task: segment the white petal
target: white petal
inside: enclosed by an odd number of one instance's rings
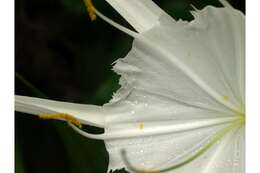
[[[138,128],[138,122],[149,129],[151,123],[161,123],[162,127],[166,128],[165,124],[180,121],[184,127],[187,120],[201,121],[209,118],[234,117],[238,115],[235,111],[243,111],[244,95],[244,17],[241,13],[231,8],[218,8],[208,7],[201,11],[194,12],[195,20],[190,23],[181,21],[176,22],[167,16],[162,15],[158,24],[134,40],[133,48],[126,58],[117,61],[114,70],[121,75],[120,81],[121,87],[106,107],[114,108],[115,113],[106,118],[107,126],[105,130],[107,134],[123,133],[124,126],[130,128],[129,124]],[[161,168],[173,165],[188,151],[197,147],[202,147],[209,138],[225,125],[213,126],[194,129],[179,133],[164,134],[126,139],[114,139],[105,141],[110,157],[109,169],[118,169],[126,166],[120,153],[122,149],[126,149],[130,162],[140,168]],[[243,147],[233,149],[231,143],[238,138],[228,134],[223,143],[230,144],[226,149],[222,143],[213,147],[202,157],[188,166],[175,171],[181,173],[190,172],[201,173],[205,169],[212,170],[212,161],[208,161],[210,156],[215,159],[219,166],[213,171],[226,173],[237,170],[232,164],[226,166],[222,163],[224,159],[233,157],[235,151],[243,151]],[[240,164],[243,169],[243,153]],[[241,143],[245,139],[238,139]],[[241,168],[240,173],[245,172]],[[128,130],[129,134],[134,132]],[[123,112],[124,116],[119,116]],[[204,167],[208,163],[207,169]]]
[[[242,127],[242,128],[236,131],[235,131],[224,139],[220,144],[214,148],[213,148],[211,153],[208,154],[207,158],[208,158],[206,163],[204,160],[204,166],[200,173],[220,173],[218,172],[225,173],[244,173],[245,171],[245,140],[244,127]]]
[[[80,120],[83,124],[93,125],[99,127],[104,127],[104,121],[105,119],[102,108],[99,106],[80,104],[71,103],[63,102],[37,98],[21,96],[15,96],[15,110],[21,112],[37,115],[43,114],[54,113],[67,113],[72,115],[76,118]]]
[[[203,147],[220,129],[226,126],[213,126],[208,128],[198,129],[197,130],[154,137],[154,136],[133,139],[117,140],[110,140],[106,142],[106,147],[110,155],[109,170],[114,170],[119,168],[128,167],[128,166],[124,160],[122,153],[122,149],[125,149],[128,161],[137,168],[148,170],[156,170],[166,168],[177,164],[188,158]],[[201,173],[244,173],[244,134],[242,129],[228,134],[219,142],[199,157],[184,166],[169,172],[170,173],[184,173],[188,172]]]
[[[104,106],[107,109],[112,110],[106,118],[107,126],[111,126],[120,124],[145,122],[158,122],[177,121],[184,120],[182,121],[191,120],[200,120],[214,118],[224,118],[237,117],[237,114],[233,112],[228,113],[214,110],[207,109],[202,107],[190,105],[182,102],[177,101],[171,98],[171,96],[163,95],[164,90],[161,91],[161,93],[155,94],[153,92],[149,92],[141,91],[135,88],[129,93],[124,96],[122,95],[117,96],[124,99],[118,101],[114,101]],[[122,94],[122,91],[119,93],[117,94]]]
[[[178,173],[185,173],[187,172],[202,173],[244,173],[245,171],[245,162],[244,158],[245,158],[244,154],[245,150],[244,145],[244,135],[243,128],[239,130],[235,130],[226,135],[219,143],[215,145],[208,151],[195,160],[184,166],[180,168],[173,171],[171,172]]]
[[[129,155],[129,161],[140,168],[164,168],[172,165],[179,161],[178,158],[186,153],[191,152],[191,149],[202,147],[209,138],[219,130],[226,126],[224,123],[233,119],[236,115],[222,113],[188,105],[161,96],[143,92],[137,92],[136,90],[132,90],[131,94],[126,95],[123,100],[122,100],[105,105],[105,107],[109,107],[111,111],[113,108],[115,112],[106,117],[105,138],[106,147],[109,153],[110,160],[109,165],[109,170],[122,168],[127,166],[123,161],[120,151],[125,148]],[[149,135],[145,134],[151,131],[154,132]],[[140,130],[140,123],[142,123],[142,127]],[[165,133],[158,133],[162,131]]]
[[[164,15],[160,18],[160,24],[141,35],[140,39],[135,39],[133,48],[126,58],[118,61],[115,67],[115,71],[122,75],[121,84],[123,85],[120,93],[117,94],[114,100],[120,100],[119,95],[126,95],[136,89],[146,91],[193,105],[204,107],[211,109],[220,109],[226,111],[224,107],[227,107],[240,112],[243,103],[244,87],[243,89],[244,78],[240,76],[244,74],[243,68],[244,64],[244,16],[239,12],[230,8],[218,8],[208,7],[200,12],[196,13],[194,21],[190,23],[184,22],[176,22]]]
[[[78,128],[74,125],[71,125],[72,128],[84,136],[89,138],[98,139],[108,140],[121,139],[127,139],[135,137],[155,136],[168,134],[177,133],[185,131],[189,131],[213,126],[230,123],[236,120],[238,118],[224,117],[222,118],[200,119],[181,120],[169,121],[144,122],[129,123],[115,124],[106,127],[105,130],[105,134],[101,134],[97,135],[87,133]]]
[[[129,139],[114,140],[110,140],[106,141],[106,147],[109,153],[109,169],[116,169],[129,166],[124,162],[124,158],[122,154],[122,149],[124,149],[129,162],[137,168],[141,169],[150,170],[156,170],[168,167],[174,165],[184,158],[187,158],[192,153],[200,148],[219,130],[224,127],[223,125],[221,126],[215,126],[188,131],[180,133],[167,134],[158,136],[152,136]]]
[[[143,32],[149,29],[154,26],[157,22],[160,15],[164,13],[152,0],[105,0],[123,16],[137,31],[142,32]]]

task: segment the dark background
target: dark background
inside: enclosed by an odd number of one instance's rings
[[[128,36],[114,28],[100,19],[93,22],[90,21],[82,0],[15,0],[15,69],[16,73],[15,82],[15,93],[21,95],[33,96],[71,102],[94,104],[102,105],[108,101],[111,97],[112,93],[116,91],[118,87],[118,76],[111,71],[112,63],[117,59],[125,56],[131,47],[132,39]],[[105,149],[103,141],[98,141],[84,138],[69,128],[66,123],[55,121],[43,121],[34,116],[20,113],[15,113],[15,173],[106,173],[108,161],[108,155]],[[189,12],[191,8],[188,4],[192,4],[200,9],[209,4],[217,6],[221,6],[217,0],[154,0],[157,4],[170,14],[176,19],[181,18],[187,20],[193,19]],[[132,28],[103,0],[94,0],[95,6],[107,16],[125,26]],[[245,12],[245,4],[244,0],[234,0],[230,3],[236,8]],[[84,129],[93,132],[102,132],[102,129],[85,126]]]

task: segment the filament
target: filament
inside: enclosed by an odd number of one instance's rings
[[[85,5],[87,9],[89,15],[92,21],[96,19],[96,15],[98,16],[106,22],[108,23],[119,30],[125,33],[134,38],[138,36],[137,35],[138,33],[131,30],[115,22],[111,19],[107,17],[99,11],[96,9],[91,0],[84,0]]]

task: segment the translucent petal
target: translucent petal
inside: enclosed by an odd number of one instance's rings
[[[244,173],[245,171],[245,140],[244,127],[242,127],[242,128],[235,131],[228,136],[216,146],[212,149],[211,153],[209,152],[208,156],[203,156],[208,158],[206,162],[204,162],[204,165],[200,173],[220,173],[218,172],[225,173]]]
[[[199,150],[221,129],[225,128],[228,125],[219,125],[221,126],[216,126],[178,133],[169,134],[158,136],[153,136],[131,139],[112,140],[106,141],[106,147],[110,155],[109,168],[113,170],[115,169],[129,166],[124,161],[122,153],[122,149],[126,149],[126,155],[129,162],[137,168],[147,170],[156,170],[166,168],[187,159],[188,158]],[[216,173],[223,169],[224,173],[233,173],[229,170],[238,169],[232,163],[240,161],[236,164],[243,166],[243,147],[241,143],[243,140],[243,133],[238,132],[235,136],[229,134],[219,143],[214,145],[211,149],[195,160],[182,167],[170,172],[179,173],[191,172],[200,173],[206,169],[210,170],[212,168]],[[238,148],[233,148],[235,142],[240,144]],[[236,152],[242,152],[239,156],[233,157]],[[212,163],[218,167],[213,167]],[[213,163],[212,159],[215,159]]]
[[[161,123],[162,127],[167,123],[183,121],[183,125],[189,120],[205,120],[209,118],[232,117],[238,116],[238,112],[243,112],[244,100],[244,15],[233,8],[221,8],[207,7],[201,11],[193,12],[195,20],[190,23],[182,21],[175,22],[170,16],[161,15],[159,23],[149,30],[143,33],[134,40],[133,48],[125,58],[119,60],[115,63],[114,70],[121,75],[120,81],[121,87],[114,96],[110,103],[104,106],[114,109],[115,114],[108,115],[106,119],[107,124],[106,133],[111,135],[117,131],[122,132],[125,127],[131,124],[140,130],[144,130],[149,123]],[[174,133],[138,137],[126,139],[114,139],[105,141],[110,157],[110,163],[109,168],[113,170],[127,166],[120,153],[123,148],[127,151],[130,163],[140,168],[153,169],[164,168],[175,164],[186,158],[187,154],[204,146],[206,141],[220,130],[224,128],[225,124],[220,124]],[[203,172],[232,172],[243,172],[243,140],[244,132],[231,133],[206,153],[187,166],[175,171],[180,173],[191,172],[199,173]],[[232,164],[224,164],[223,160],[229,159],[233,163],[234,152],[241,151],[238,168]],[[217,163],[217,167],[212,166],[212,162]],[[240,144],[234,145],[235,141]],[[239,133],[241,137],[238,140]]]
[[[185,165],[185,167],[183,167],[172,172],[176,173],[180,173],[191,172],[191,170],[195,173],[220,173],[218,172],[225,173],[244,173],[245,171],[245,145],[244,147],[245,140],[244,127],[240,129],[234,129],[231,133],[227,134],[224,138],[215,145],[208,151],[198,158],[189,164]]]
[[[127,95],[136,90],[141,90],[179,101],[185,103],[209,109],[215,109],[225,111],[226,107],[239,112],[243,106],[244,84],[243,72],[244,60],[244,16],[239,12],[230,8],[220,8],[208,7],[201,11],[194,13],[195,20],[190,23],[184,22],[175,22],[167,16],[162,15],[159,24],[150,30],[142,34],[139,39],[135,39],[132,49],[126,58],[118,60],[114,68],[116,72],[122,75],[121,82],[122,88],[116,95],[112,101],[120,100],[122,95]]]
[[[161,94],[165,91],[161,90],[163,92],[156,94],[138,90],[134,88],[131,92],[124,96],[116,96],[124,99],[110,103],[103,106],[111,111],[107,117],[106,115],[106,125],[111,126],[121,124],[130,123],[162,122],[184,120],[194,120],[216,118],[221,118],[225,117],[228,118],[233,117],[237,117],[237,114],[233,112],[227,113],[196,106],[191,105],[181,102],[175,100],[171,98],[171,95],[167,96]]]

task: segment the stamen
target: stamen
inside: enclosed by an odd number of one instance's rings
[[[104,15],[96,9],[95,10],[96,14],[102,19],[106,22],[113,26],[119,30],[125,33],[134,38],[137,37],[138,33],[135,32],[115,22],[109,18]]]
[[[227,0],[219,0],[220,2],[224,7],[233,8]]]
[[[192,4],[189,5],[193,8],[194,11],[198,12],[199,10]]]
[[[101,13],[101,12],[96,9],[92,2],[92,0],[84,0],[84,2],[86,6],[87,10],[92,21],[96,19],[97,16],[104,20],[106,22],[123,32],[134,38],[137,37],[137,33],[117,23],[107,17]]]
[[[79,128],[78,128],[72,124],[69,124],[75,131],[84,136],[88,138],[106,140],[127,138],[145,136],[156,135],[174,133],[186,131],[195,129],[208,127],[213,125],[217,125],[231,123],[241,118],[237,117],[226,117],[224,118],[208,119],[200,121],[194,121],[192,120],[183,124],[176,123],[174,124],[168,125],[152,124],[146,123],[145,128],[141,129],[142,125],[138,123],[138,128],[135,126],[131,126],[133,125],[127,126],[125,123],[125,128],[123,128],[119,131],[112,132],[108,132],[101,134],[91,134],[84,131]]]
[[[80,128],[82,127],[82,125],[80,121],[78,119],[71,115],[66,113],[54,113],[52,114],[43,114],[39,115],[40,118],[46,120],[57,119],[61,119],[65,120],[70,123],[75,125]]]
[[[92,0],[84,0],[85,5],[87,9],[89,16],[91,20],[92,21],[96,20],[96,17],[95,8],[92,2]]]

